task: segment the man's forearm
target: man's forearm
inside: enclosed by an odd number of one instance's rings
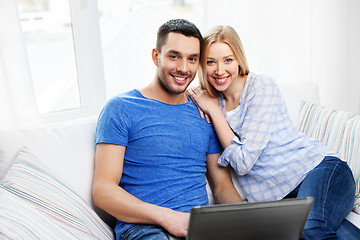
[[[158,224],[156,219],[161,218],[157,215],[161,214],[161,210],[157,209],[161,207],[159,207],[142,201],[130,194],[126,191],[118,186],[113,184],[101,183],[97,183],[98,187],[94,183],[93,190],[93,199],[95,206],[99,207],[113,216],[119,220],[130,223],[154,224]]]
[[[98,184],[98,189],[94,183],[93,194],[93,198],[95,206],[99,207],[113,216],[117,219],[124,222],[139,224],[144,224],[159,225],[175,236],[180,237],[186,237],[189,218],[189,214],[175,211],[171,209],[162,207],[142,201],[118,186],[102,184]]]

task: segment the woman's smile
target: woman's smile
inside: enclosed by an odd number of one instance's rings
[[[213,77],[213,78],[215,82],[215,83],[221,85],[226,83],[230,77],[231,76],[227,76],[225,77]]]

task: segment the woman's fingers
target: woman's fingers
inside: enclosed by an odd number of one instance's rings
[[[207,122],[210,123],[209,116],[206,114],[204,112],[199,106],[196,101],[196,97],[197,97],[200,92],[201,94],[201,89],[198,87],[194,88],[189,88],[187,91],[188,94],[193,101],[197,107],[199,112],[202,119],[206,119]]]
[[[201,94],[206,90],[204,90],[199,87],[197,87],[193,90],[196,95]]]
[[[199,106],[197,106],[201,117],[203,120],[205,118],[205,114],[204,113]]]
[[[209,123],[210,125],[211,121],[211,120],[208,114],[205,114],[205,116],[207,123]]]

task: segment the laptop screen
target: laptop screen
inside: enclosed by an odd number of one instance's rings
[[[309,197],[307,198],[298,198],[264,202],[231,204],[223,204],[206,206],[194,207],[191,211],[187,240],[242,240],[257,239],[296,240],[300,238],[303,229],[314,199]]]

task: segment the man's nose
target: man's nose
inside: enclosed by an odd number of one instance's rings
[[[188,63],[185,59],[180,61],[179,62],[177,66],[177,71],[184,73],[187,73],[189,68],[188,65]]]

